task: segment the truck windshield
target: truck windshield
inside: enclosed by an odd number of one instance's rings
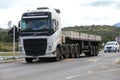
[[[28,30],[33,31],[46,30],[50,29],[50,20],[48,19],[23,19],[21,23],[21,30],[26,31],[30,31]]]

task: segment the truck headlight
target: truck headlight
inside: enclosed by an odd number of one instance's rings
[[[51,51],[53,46],[53,42],[52,44],[48,45],[48,51]]]

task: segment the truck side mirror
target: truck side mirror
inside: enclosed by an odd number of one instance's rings
[[[52,21],[52,26],[54,31],[56,31],[55,20],[54,18]]]
[[[59,25],[57,21],[54,19],[52,21],[52,25],[55,32],[58,28],[58,24]]]
[[[20,28],[21,22],[20,20],[18,23],[18,27]]]

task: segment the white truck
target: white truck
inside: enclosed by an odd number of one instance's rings
[[[69,57],[73,58],[77,58],[83,53],[87,56],[97,56],[98,54],[98,48],[99,44],[101,41],[101,36],[91,34],[75,32],[73,31],[62,31],[60,19],[60,11],[61,10],[52,8],[44,7],[39,7],[41,8],[37,8],[37,10],[35,10],[28,12],[22,14],[21,20],[18,25],[20,29],[19,46],[20,52],[24,58],[25,58],[26,62],[31,62],[34,60],[32,59],[48,58],[52,58],[58,61],[64,58],[69,58]]]

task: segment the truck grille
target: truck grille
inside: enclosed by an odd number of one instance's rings
[[[45,53],[47,45],[47,39],[25,39],[24,42],[24,47],[26,54],[26,55],[31,56],[36,56],[45,55]]]

